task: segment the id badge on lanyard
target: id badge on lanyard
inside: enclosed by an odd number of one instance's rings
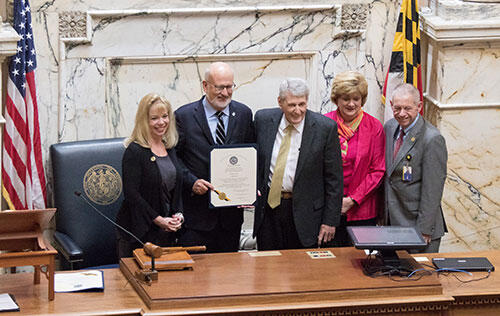
[[[404,164],[403,165],[402,181],[404,182],[408,182],[412,181],[412,167],[410,164],[410,162],[412,157],[409,153],[408,155],[406,155]]]

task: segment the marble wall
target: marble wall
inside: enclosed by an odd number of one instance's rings
[[[276,0],[266,3],[256,0],[178,0],[164,1],[142,0],[59,0],[55,1],[31,0],[34,35],[38,55],[37,84],[45,165],[50,180],[49,146],[57,142],[129,135],[138,100],[146,93],[155,91],[165,95],[175,107],[199,98],[202,94],[200,82],[207,63],[222,59],[235,67],[237,88],[232,97],[247,104],[254,110],[275,106],[279,81],[288,76],[298,76],[308,79],[312,89],[310,108],[324,113],[333,109],[328,94],[332,78],[341,71],[355,69],[365,74],[369,83],[369,97],[365,110],[379,118],[383,117],[383,108],[379,100],[388,65],[399,7],[399,0]],[[449,153],[449,171],[443,203],[450,233],[443,239],[442,251],[497,248],[500,242],[500,208],[498,148],[491,144],[499,144],[500,100],[498,68],[500,11],[498,4],[465,3],[459,0],[429,0],[424,10],[422,44],[427,110],[427,117],[440,128],[447,141]]]
[[[256,0],[234,1],[230,0],[202,1],[175,0],[171,1],[138,0],[132,1],[63,0],[53,1],[31,0],[34,35],[38,56],[37,83],[43,146],[49,180],[50,172],[47,153],[50,145],[58,142],[128,135],[131,130],[138,100],[148,92],[155,91],[166,96],[176,108],[185,103],[198,99],[202,94],[201,81],[206,65],[214,60],[223,60],[234,66],[236,87],[233,98],[249,105],[253,110],[275,106],[279,81],[288,76],[299,76],[308,80],[312,90],[310,106],[313,110],[325,112],[333,109],[329,96],[330,83],[335,74],[348,69],[357,69],[366,75],[370,88],[366,110],[379,117],[384,111],[379,101],[392,46],[393,32],[399,9],[396,0],[318,0],[314,1],[276,0],[268,4]]]
[[[498,159],[500,155],[500,147],[493,144],[500,144],[500,108],[495,109],[465,110],[460,109],[445,111],[442,115],[440,126],[443,134],[447,141],[449,152],[448,174],[443,202],[447,216],[449,233],[443,241],[443,248],[450,250],[475,250],[496,249],[500,248],[500,163]]]
[[[368,111],[377,114],[380,110],[379,91],[383,81],[383,68],[391,45],[384,28],[392,29],[395,14],[394,3],[355,1],[346,4],[334,1],[318,1],[314,4],[277,4],[272,6],[224,6],[224,2],[193,8],[181,1],[169,3],[168,7],[156,5],[151,7],[149,2],[133,4],[103,4],[98,0],[89,10],[67,0],[67,8],[60,2],[54,7],[45,2],[35,9],[36,21],[41,27],[37,42],[41,67],[37,75],[42,86],[39,101],[49,113],[41,116],[50,128],[46,146],[54,142],[126,135],[130,132],[137,102],[147,92],[156,91],[167,96],[175,108],[202,95],[200,81],[207,63],[216,60],[225,60],[235,67],[237,88],[233,97],[248,104],[254,109],[275,106],[278,84],[285,76],[299,76],[308,79],[312,88],[311,109],[325,111],[332,109],[328,95],[330,82],[335,73],[348,69],[357,69],[365,73],[371,84]],[[56,113],[58,118],[57,130],[53,124]]]
[[[445,251],[459,251],[493,249],[500,249],[500,163],[498,159],[500,155],[500,98],[500,78],[498,72],[500,62],[500,4],[468,3],[457,0],[430,1],[430,11],[423,15],[422,49],[424,74],[426,87],[427,115],[440,130],[446,140],[449,155],[448,172],[443,200],[443,206],[448,226],[449,232],[443,239],[441,249]]]

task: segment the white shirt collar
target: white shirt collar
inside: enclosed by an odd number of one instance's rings
[[[217,110],[213,108],[213,107],[208,101],[206,96],[205,96],[202,101],[207,118],[210,117],[214,116],[216,112],[218,112]],[[221,112],[228,116],[229,116],[229,105],[225,107]]]
[[[304,127],[305,116],[304,118],[300,123],[294,124],[289,123],[284,114],[283,113],[279,126],[279,130],[283,132],[288,125],[293,125],[296,131],[300,134],[302,134]]]

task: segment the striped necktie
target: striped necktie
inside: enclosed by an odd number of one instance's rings
[[[224,122],[223,121],[222,117],[224,114],[223,112],[219,111],[218,110],[215,114],[217,117],[218,121],[216,129],[216,143],[220,145],[225,144],[226,139]]]

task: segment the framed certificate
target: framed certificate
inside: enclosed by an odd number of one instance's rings
[[[215,147],[210,154],[210,173],[211,177],[210,181],[216,190],[210,191],[210,203],[212,207],[223,207],[255,204],[256,199],[257,185],[257,151],[255,146],[246,144],[242,145]]]

